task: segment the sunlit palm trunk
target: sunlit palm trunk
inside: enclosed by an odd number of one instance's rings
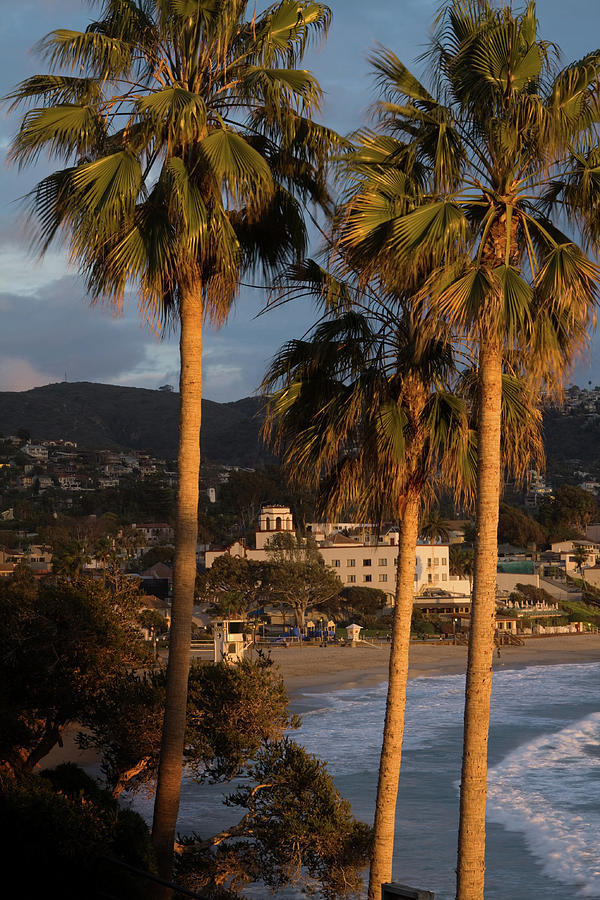
[[[457,879],[457,900],[483,900],[485,865],[485,823],[487,780],[487,756],[494,642],[495,598],[497,559],[497,536],[501,470],[500,463],[500,435],[502,384],[501,355],[499,346],[488,343],[481,348],[479,364],[480,389],[479,404],[477,496],[476,526],[477,530],[465,701],[464,736],[460,802]]]
[[[369,882],[369,900],[381,900],[381,884],[391,880],[396,808],[404,726],[412,611],[413,605],[416,544],[418,535],[418,521],[419,501],[418,496],[412,494],[406,502],[399,530],[399,537],[396,592],[389,668],[389,679],[384,730],[379,772],[374,829],[374,839]]]
[[[178,480],[174,587],[169,645],[165,710],[155,803],[152,835],[161,877],[169,880],[172,875],[173,851],[180,797],[186,717],[187,690],[190,661],[191,628],[196,570],[197,527],[202,381],[202,300],[199,292],[184,294],[181,301],[180,372],[180,427],[178,457]]]

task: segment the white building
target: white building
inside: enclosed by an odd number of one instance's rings
[[[379,589],[386,593],[388,604],[392,606],[395,594],[398,536],[397,529],[393,528],[379,534],[372,526],[353,523],[343,523],[346,534],[329,524],[312,522],[308,527],[326,564],[336,573],[344,586],[361,586]],[[268,560],[268,543],[275,534],[283,532],[295,534],[290,508],[285,506],[265,505],[261,510],[256,538],[256,549],[248,548],[243,541],[237,541],[226,548],[206,551],[205,562],[207,568],[211,566],[216,558],[226,553],[233,556],[257,560]],[[449,572],[449,544],[419,544],[416,549],[414,584],[416,595],[429,587],[436,587],[462,594],[464,585],[451,582]]]
[[[568,575],[579,571],[579,565],[574,554],[578,549],[586,550],[587,556],[583,563],[584,567],[594,567],[600,559],[600,546],[595,541],[587,540],[573,540],[569,541],[557,542],[551,544],[551,551],[559,554],[560,564]]]

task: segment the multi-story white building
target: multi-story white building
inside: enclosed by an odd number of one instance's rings
[[[336,573],[344,586],[362,586],[380,589],[386,593],[389,605],[393,604],[395,592],[398,536],[397,529],[392,528],[380,533],[369,524],[339,523],[335,525],[320,523],[311,523],[308,527],[326,564]],[[283,532],[295,534],[291,511],[287,506],[265,505],[261,510],[256,538],[256,549],[247,547],[243,541],[236,541],[227,548],[207,550],[205,556],[205,564],[208,569],[217,557],[227,553],[233,556],[257,560],[268,560],[268,544],[275,534]],[[419,543],[416,550],[414,584],[416,595],[429,587],[453,591],[455,586],[450,582],[449,567],[449,544]]]

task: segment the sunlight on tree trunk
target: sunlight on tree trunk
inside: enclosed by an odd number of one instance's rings
[[[391,881],[396,808],[403,738],[414,588],[415,558],[419,519],[419,496],[413,494],[406,500],[399,528],[399,537],[396,592],[389,669],[389,678],[383,740],[380,763],[374,826],[374,837],[369,884],[368,900],[381,900],[381,884]]]
[[[169,880],[172,876],[173,851],[180,795],[186,716],[187,691],[190,660],[191,626],[196,572],[196,555],[202,383],[202,343],[203,309],[200,289],[182,294],[180,317],[181,321],[180,426],[178,461],[179,480],[177,497],[176,552],[164,722],[155,803],[152,835],[161,877]]]
[[[501,352],[497,341],[486,341],[480,352],[480,390],[478,440],[477,506],[476,516],[477,536],[466,684],[463,756],[460,799],[460,818],[458,843],[457,900],[483,900],[485,867],[485,820],[487,785],[487,755],[494,641],[498,519],[500,484],[500,437],[502,386]]]

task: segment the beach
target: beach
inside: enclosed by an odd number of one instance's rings
[[[296,702],[305,690],[311,693],[343,690],[372,686],[387,680],[389,661],[389,644],[359,644],[355,647],[332,645],[326,647],[304,646],[277,647],[270,651],[271,658],[281,671],[291,700]],[[526,638],[523,646],[502,646],[500,658],[494,653],[493,665],[494,671],[516,669],[532,666],[560,665],[600,661],[600,634],[558,635]],[[412,641],[410,649],[409,678],[464,674],[466,670],[467,646],[445,643]]]
[[[600,871],[596,863],[600,829],[600,807],[595,798],[600,779],[600,634],[528,638],[524,646],[503,646],[493,659],[494,679],[489,749],[486,900],[562,900],[564,896],[600,898]],[[446,643],[413,642],[410,651],[410,668],[394,864],[394,880],[435,892],[436,900],[453,900],[464,694],[467,648]],[[351,802],[354,814],[364,821],[372,821],[385,704],[389,645],[305,646],[272,649],[271,656],[283,675],[293,711],[301,714],[302,726],[292,736],[310,752],[325,760],[341,794]],[[216,829],[231,825],[231,809],[222,803],[228,786],[199,785],[187,776],[183,785],[178,830],[190,834],[207,820]],[[65,737],[65,745],[44,760],[46,766],[70,759],[82,764],[92,774],[99,775],[98,760],[76,751],[73,727]],[[127,800],[150,823],[153,799],[144,792]],[[281,892],[281,900],[299,900],[304,894],[294,889]],[[265,895],[248,890],[249,898]]]
[[[390,649],[387,643],[375,644],[359,644],[355,647],[335,645],[324,647],[306,645],[274,648],[269,651],[271,658],[282,674],[293,711],[303,713],[315,704],[304,695],[371,687],[387,681]],[[500,659],[495,653],[493,661],[494,672],[527,667],[595,662],[600,662],[600,634],[556,635],[537,638],[527,638],[524,646],[502,646]],[[412,641],[410,651],[409,678],[464,674],[466,670],[467,646],[444,643]],[[55,747],[41,763],[41,768],[50,768],[67,761],[72,761],[95,773],[99,772],[97,753],[92,750],[81,751],[76,745],[75,738],[79,729],[76,724],[66,727],[63,736],[63,747]]]

